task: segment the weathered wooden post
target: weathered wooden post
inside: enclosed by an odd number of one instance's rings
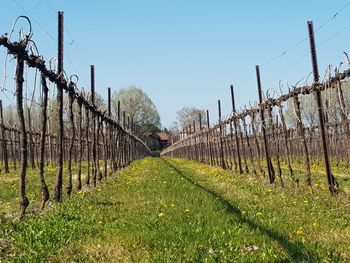
[[[266,126],[264,112],[265,108],[263,104],[262,95],[262,90],[261,86],[260,73],[259,67],[260,66],[256,65],[256,72],[258,89],[260,108],[260,113],[262,125],[262,129],[264,144],[265,153],[268,171],[269,178],[270,184],[274,184],[275,180],[275,174],[270,155],[266,133]]]
[[[235,131],[235,136],[237,152],[237,156],[239,172],[241,174],[243,174],[243,170],[242,168],[240,152],[239,139],[239,131],[237,123],[236,111],[235,102],[234,96],[233,85],[230,86],[231,93],[231,97],[233,116],[233,123]]]
[[[93,161],[92,170],[92,182],[94,187],[96,186],[97,170],[96,150],[96,122],[95,103],[95,76],[94,65],[90,65],[91,89],[91,99],[92,109],[91,113],[92,123],[92,163]]]
[[[224,158],[223,140],[223,134],[222,125],[221,120],[222,122],[221,115],[221,104],[219,99],[218,102],[218,109],[219,119],[219,123],[220,141],[220,153],[221,165],[223,169],[226,169],[226,164]]]
[[[309,38],[312,64],[314,80],[315,90],[314,95],[315,93],[315,98],[317,103],[319,119],[319,123],[321,138],[322,148],[324,157],[324,161],[329,189],[329,190],[332,195],[337,194],[339,190],[339,186],[337,182],[332,174],[330,164],[328,152],[327,140],[326,135],[325,121],[323,108],[321,95],[321,91],[316,87],[319,83],[319,77],[317,59],[315,42],[313,26],[312,20],[307,22],[308,28]]]
[[[70,143],[68,151],[68,179],[67,186],[66,190],[68,195],[70,195],[72,191],[73,186],[72,181],[72,166],[71,168],[72,160],[72,155],[74,146],[75,134],[74,117],[73,112],[74,92],[74,85],[71,81],[69,84],[68,98],[69,102],[68,101],[69,111],[69,119],[71,131]]]
[[[48,89],[46,81],[45,76],[42,72],[41,75],[41,84],[43,93],[42,104],[42,114],[41,118],[42,122],[42,126],[40,144],[40,155],[39,170],[39,174],[41,185],[41,191],[42,199],[40,207],[42,209],[44,209],[45,205],[49,198],[49,193],[48,188],[46,184],[44,175],[45,153],[46,140],[47,122],[47,113],[48,93]]]
[[[59,129],[57,137],[58,141],[58,169],[56,185],[55,190],[55,202],[61,202],[62,198],[62,185],[63,163],[63,155],[64,147],[63,149],[64,138],[64,134],[63,111],[63,88],[62,83],[64,79],[63,76],[63,43],[64,45],[63,36],[63,23],[64,17],[63,12],[58,12],[58,52],[57,73],[59,76],[59,80],[57,86],[57,91],[58,113],[58,121]]]

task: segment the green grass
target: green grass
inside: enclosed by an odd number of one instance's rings
[[[195,162],[176,159],[146,158],[117,173],[116,178],[110,179],[96,188],[87,189],[71,197],[63,203],[36,216],[28,216],[22,221],[2,217],[0,227],[0,257],[4,261],[27,262],[155,262],[342,262],[350,261],[350,223],[348,199],[342,195],[336,198],[330,197],[326,189],[316,188],[314,193],[289,188],[271,187],[263,180],[245,175],[239,176],[216,167],[209,167]]]
[[[0,176],[0,210],[8,215],[15,215],[19,209],[19,178],[20,168],[17,163],[17,171],[14,171],[12,165],[9,174],[2,173]],[[27,211],[30,213],[37,213],[38,211],[41,198],[39,175],[39,169],[33,169],[28,166],[26,178],[26,193],[30,203]],[[56,181],[57,167],[47,166],[45,169],[45,179],[51,196],[53,198]],[[67,166],[64,164],[63,177],[63,187],[62,191],[65,199],[66,187],[68,178],[67,177]],[[75,163],[72,167],[73,183],[73,193],[78,191],[75,189],[77,172],[77,166]],[[87,165],[83,162],[82,169],[82,182],[84,186],[87,171]],[[49,206],[50,204],[51,200],[49,200]],[[102,161],[101,166],[102,168]]]
[[[350,168],[347,166],[345,161],[341,161],[337,167],[336,165],[336,161],[331,158],[331,167],[332,173],[336,180],[339,184],[340,191],[346,193],[350,198]],[[324,189],[328,189],[327,180],[324,163],[322,158],[317,159],[315,158],[311,158],[310,161],[311,179],[313,187],[320,187]],[[306,172],[305,165],[301,157],[299,158],[295,158],[291,160],[291,164],[293,171],[295,177],[299,179],[299,184],[302,188],[306,186]],[[281,158],[280,161],[282,173],[282,178],[286,186],[294,186],[294,184],[290,177],[289,170],[285,158]],[[260,175],[258,163],[255,159],[254,164],[254,168],[250,160],[248,157],[247,162],[249,174],[253,175],[253,167],[256,171]],[[281,182],[278,177],[277,165],[277,161],[272,157],[272,161],[275,171],[277,185]],[[230,159],[226,157],[225,162],[229,169],[235,170],[233,159],[232,164]],[[267,170],[266,161],[264,158],[260,163],[262,168],[265,172],[267,176]],[[242,168],[245,174],[245,165],[242,159]],[[215,161],[218,165],[220,163],[220,159],[215,159]]]

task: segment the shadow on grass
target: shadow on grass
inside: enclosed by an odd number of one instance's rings
[[[320,262],[320,258],[315,253],[305,250],[305,248],[301,242],[291,242],[288,238],[277,231],[268,228],[246,217],[242,216],[241,210],[239,209],[223,196],[213,190],[201,185],[188,176],[176,166],[168,161],[162,158],[162,159],[168,166],[176,171],[182,177],[190,183],[201,190],[211,195],[221,202],[222,206],[226,209],[227,213],[233,214],[237,219],[241,223],[243,223],[254,229],[258,229],[262,234],[267,236],[271,239],[279,243],[289,255],[289,259],[277,261],[275,262],[297,262],[301,261],[310,262]]]

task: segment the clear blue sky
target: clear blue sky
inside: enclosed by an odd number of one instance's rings
[[[324,24],[316,33],[320,73],[322,78],[328,64],[336,66],[343,60],[342,51],[349,51],[350,44],[350,7],[349,0],[326,1],[310,0],[289,0],[281,1],[273,0],[221,1],[197,0],[157,1],[113,0],[105,1],[61,0],[9,0],[2,4],[0,12],[0,34],[8,32],[14,19],[19,15],[31,15],[34,32],[33,38],[36,42],[42,55],[47,60],[57,53],[56,42],[50,37],[57,38],[57,11],[63,10],[65,14],[65,69],[69,75],[76,73],[80,76],[79,86],[89,87],[89,64],[95,64],[97,92],[106,98],[106,87],[111,86],[113,90],[133,84],[142,88],[154,102],[160,113],[162,124],[168,127],[175,119],[177,110],[187,105],[210,110],[213,120],[217,119],[217,99],[222,99],[223,114],[228,114],[230,109],[229,84],[234,84],[238,107],[242,107],[249,102],[257,101],[256,82],[254,68],[256,64],[260,64],[263,89],[278,90],[279,79],[287,81],[291,84],[306,76],[311,70],[308,42],[303,40],[307,37],[306,20],[313,20],[315,29]],[[290,49],[284,56],[278,56]],[[342,11],[332,18],[341,8]],[[1,71],[0,79],[4,78]]]

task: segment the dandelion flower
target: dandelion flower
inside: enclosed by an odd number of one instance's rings
[[[104,222],[102,221],[98,221],[98,224],[102,224]]]
[[[304,233],[303,229],[301,228],[300,228],[296,230],[296,234],[299,235],[303,235]]]
[[[164,212],[160,212],[158,216],[160,217],[164,217],[165,215],[165,213]]]

